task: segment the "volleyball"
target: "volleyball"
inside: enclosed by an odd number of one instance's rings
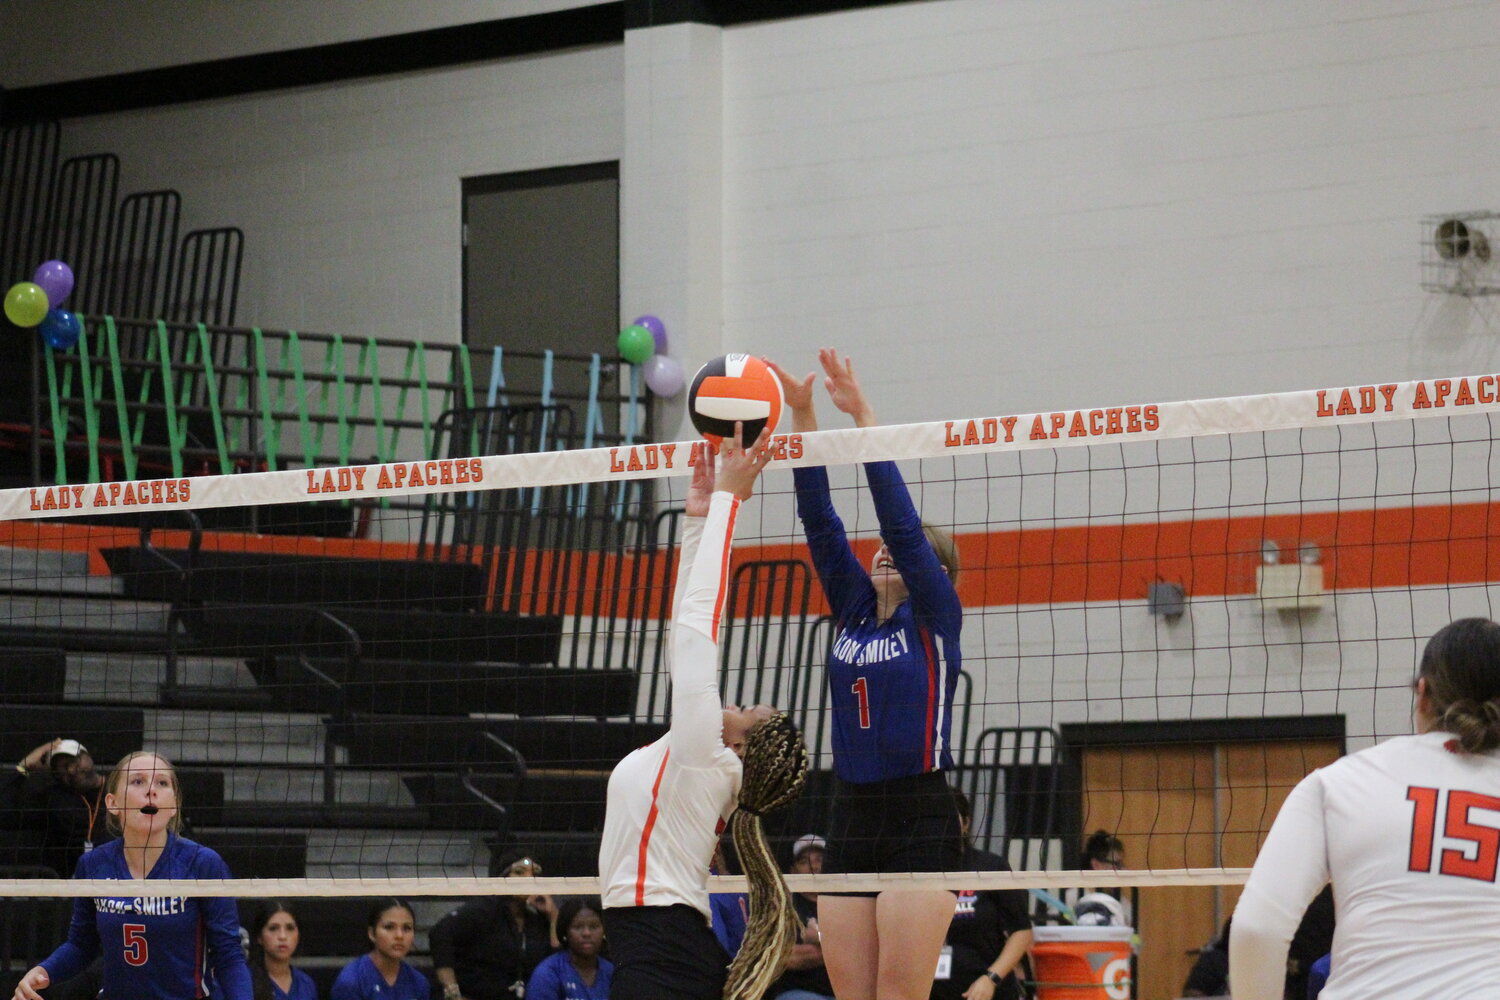
[[[779,378],[761,359],[737,352],[713,359],[704,365],[695,375],[689,392],[688,409],[693,425],[703,436],[716,445],[733,434],[734,422],[742,422],[744,442],[753,442],[765,426],[776,427],[783,405],[783,393]]]

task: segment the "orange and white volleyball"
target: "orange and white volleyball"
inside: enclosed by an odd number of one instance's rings
[[[689,415],[695,428],[714,445],[733,434],[734,422],[742,422],[744,441],[753,441],[765,426],[776,428],[784,403],[780,380],[761,359],[747,354],[733,353],[711,360],[696,373],[689,392]]]

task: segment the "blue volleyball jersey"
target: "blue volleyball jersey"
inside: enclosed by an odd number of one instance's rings
[[[294,968],[290,971],[292,975],[292,987],[290,992],[283,991],[277,983],[267,977],[274,1000],[319,1000],[315,982],[310,975],[300,969]]]
[[[553,954],[539,964],[532,974],[526,986],[525,997],[529,1000],[608,1000],[614,967],[609,960],[600,958],[594,984],[590,986],[586,984],[573,964],[567,951],[563,950]]]
[[[238,914],[233,898],[177,897],[137,897],[122,895],[76,899],[67,941],[41,963],[54,984],[73,976],[99,955],[103,956],[103,997],[113,1000],[188,1000],[210,996],[232,1000],[251,1000],[250,975],[240,943]],[[147,877],[151,879],[231,879],[227,865],[213,850],[170,833],[166,847]],[[132,880],[123,852],[123,840],[115,839],[81,856],[74,878]]]
[[[431,990],[428,980],[413,967],[404,961],[400,963],[396,983],[389,984],[367,953],[348,964],[341,970],[330,991],[330,1000],[428,1000]]]
[[[867,570],[851,553],[843,523],[832,506],[826,470],[820,467],[794,469],[798,507],[812,558],[834,617],[836,634],[826,671],[830,692],[835,773],[844,781],[859,783],[882,781],[954,767],[950,749],[951,714],[961,663],[959,640],[963,614],[955,588],[926,537],[903,480],[894,462],[871,462],[864,466],[885,544],[910,594],[887,621],[876,620],[876,594]]]

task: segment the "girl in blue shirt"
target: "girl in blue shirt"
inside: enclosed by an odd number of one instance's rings
[[[330,991],[330,1000],[428,1000],[431,991],[427,979],[403,960],[412,947],[415,934],[415,920],[411,906],[402,900],[392,898],[378,901],[370,909],[367,922],[367,932],[373,946],[371,952],[351,962],[342,969]]]
[[[564,902],[559,909],[557,930],[564,947],[542,961],[533,972],[526,987],[526,1000],[608,1000],[614,965],[600,956],[604,940],[600,900],[596,897],[575,897]]]
[[[67,940],[39,965],[26,973],[16,986],[15,1000],[43,1000],[38,991],[74,976],[100,954],[103,958],[103,1000],[195,1000],[209,995],[226,1000],[252,1000],[249,974],[239,942],[239,922],[234,901],[228,898],[135,896],[131,881],[150,879],[225,879],[233,877],[223,861],[214,851],[179,836],[181,797],[176,773],[165,757],[138,750],[121,759],[109,777],[104,801],[110,826],[121,836],[85,853],[79,861],[74,878],[119,880],[122,884],[118,895],[76,898]]]
[[[288,903],[278,900],[263,900],[251,920],[250,932],[251,976],[256,1000],[318,1000],[315,983],[307,973],[292,967],[291,962],[300,942],[300,924],[294,911]]]
[[[835,621],[835,636],[826,672],[829,685],[836,782],[824,869],[828,872],[958,871],[965,851],[945,773],[954,766],[949,744],[953,703],[961,664],[959,637],[963,614],[954,583],[958,571],[957,550],[947,532],[922,524],[895,462],[883,461],[864,465],[883,540],[867,567],[855,557],[831,499],[826,469],[818,467],[794,469],[798,510],[813,561]],[[828,973],[838,996],[926,1000],[957,897],[944,889],[860,894],[819,894],[818,915]],[[854,374],[852,362],[826,347],[818,352],[825,385],[836,408],[852,417],[858,427],[873,427],[876,418]],[[817,431],[812,372],[799,381],[775,365],[797,433]]]

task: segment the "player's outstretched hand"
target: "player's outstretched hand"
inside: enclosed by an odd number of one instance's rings
[[[741,422],[736,422],[733,436],[724,439],[720,449],[717,476],[717,489],[733,493],[742,501],[747,500],[752,496],[755,481],[770,457],[769,447],[771,432],[769,427],[764,428],[756,440],[747,449],[740,445],[743,430]]]
[[[45,989],[50,985],[50,977],[44,968],[37,966],[30,970],[19,980],[13,996],[13,1000],[46,1000],[38,991]]]
[[[822,348],[819,352],[819,359],[825,373],[824,383],[836,408],[854,418],[857,427],[872,427],[876,423],[873,409],[868,402],[854,373],[852,358],[841,358],[837,350],[832,348]]]
[[[791,410],[793,418],[793,430],[799,433],[817,430],[817,423],[814,402],[813,385],[816,379],[816,372],[809,372],[801,381],[768,357],[763,360],[780,381],[786,406]]]
[[[685,503],[685,515],[693,517],[707,517],[711,496],[715,489],[715,454],[712,448],[705,444],[700,453],[700,460],[694,465]]]

